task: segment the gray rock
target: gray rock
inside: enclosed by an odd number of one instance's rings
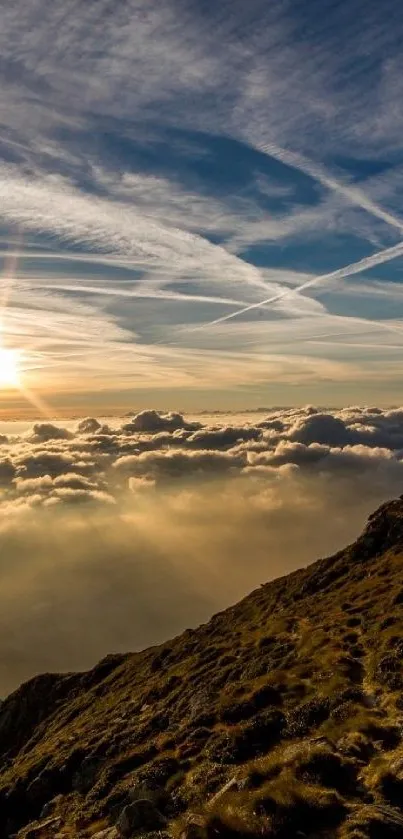
[[[234,776],[222,787],[219,790],[210,800],[209,805],[216,803],[216,801],[226,793],[232,789],[239,788],[239,783],[236,777]]]
[[[164,828],[167,824],[166,820],[156,807],[154,803],[148,799],[144,798],[139,798],[124,807],[117,821],[116,826],[119,835],[125,839],[129,839],[142,833],[150,833]]]
[[[180,834],[180,839],[203,839],[207,836],[207,832],[205,828],[200,824],[191,821],[187,823],[183,829]]]
[[[153,788],[144,783],[137,783],[128,789],[128,799],[129,803],[144,799],[151,801],[157,808],[166,797],[166,793],[164,789],[160,787]]]
[[[58,795],[46,803],[43,807],[40,814],[40,818],[43,819],[47,818],[53,815],[64,797],[62,795]]]
[[[98,759],[88,756],[82,763],[80,767],[73,776],[73,789],[84,795],[95,785],[98,775],[102,768],[102,762]]]
[[[29,826],[25,833],[25,839],[36,839],[37,835],[42,833],[42,831],[51,829],[57,829],[61,824],[61,818],[50,818],[43,821],[38,822]]]
[[[54,797],[55,789],[55,774],[47,770],[43,770],[38,776],[37,775],[29,785],[26,791],[26,795],[29,801],[37,806],[40,806]]]

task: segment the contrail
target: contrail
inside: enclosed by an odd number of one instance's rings
[[[263,145],[254,145],[259,151],[309,176],[331,190],[341,194],[351,202],[375,217],[396,228],[403,231],[403,220],[385,210],[356,187],[339,181],[322,169],[322,167],[296,152],[291,151],[272,143]]]
[[[399,243],[391,247],[380,251],[370,256],[329,273],[317,276],[294,288],[287,288],[275,295],[255,303],[249,305],[214,320],[189,329],[183,330],[187,332],[195,332],[227,321],[240,316],[250,311],[275,303],[290,295],[301,292],[309,288],[331,280],[336,280],[345,278],[362,272],[363,271],[392,260],[403,254],[403,240]]]

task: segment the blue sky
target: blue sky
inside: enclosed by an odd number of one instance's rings
[[[403,331],[403,214],[400,207],[403,182],[402,40],[403,20],[398,0],[373,0],[252,2],[107,0],[17,0],[0,10],[0,173],[1,343],[20,353],[21,384],[37,406],[46,403],[59,412],[117,410],[133,407],[235,408],[277,404],[368,402],[389,404],[400,402]],[[25,395],[5,390],[1,408],[24,412]]]

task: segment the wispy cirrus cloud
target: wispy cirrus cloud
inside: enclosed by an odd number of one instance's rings
[[[195,328],[195,329],[209,327],[242,315],[259,308],[275,304],[287,297],[301,292],[328,281],[333,281],[346,278],[383,264],[403,255],[403,242],[401,242],[390,248],[381,251],[363,259],[339,269],[333,272],[308,279],[296,288],[287,288],[282,290],[277,294],[264,300],[254,303],[249,304],[241,309],[223,316],[207,324]],[[387,324],[383,325],[387,328]]]
[[[402,23],[392,0],[383,7],[355,0],[347,6],[277,0],[274,4],[200,3],[167,0],[155,8],[141,0],[124,0],[115,8],[106,0],[85,3],[18,0],[0,11],[0,222],[12,244],[17,229],[32,241],[22,247],[3,330],[7,340],[25,345],[26,370],[57,370],[80,390],[103,378],[109,395],[141,381],[157,389],[165,379],[183,388],[222,386],[222,375],[215,375],[207,352],[227,352],[229,399],[242,398],[240,388],[267,387],[273,380],[272,365],[282,372],[286,356],[298,378],[302,353],[307,365],[316,365],[318,388],[335,364],[333,340],[324,343],[321,358],[305,334],[373,334],[380,359],[389,360],[391,329],[399,345],[399,302],[386,295],[381,317],[361,299],[350,314],[344,281],[363,271],[363,281],[394,282],[401,250],[399,191],[402,169],[399,135],[403,126],[399,107]],[[253,361],[235,346],[242,331],[235,318],[247,319]],[[342,364],[365,381],[367,362],[354,351]],[[219,335],[199,326],[227,324]],[[339,289],[332,299],[322,292],[328,287]],[[204,330],[211,345],[196,337]],[[287,352],[286,345],[291,332],[295,337]]]

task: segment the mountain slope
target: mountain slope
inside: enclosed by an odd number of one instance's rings
[[[135,654],[110,656],[86,674],[42,675],[22,686],[2,704],[0,714],[0,835],[88,837],[118,822],[120,834],[128,836],[154,830],[159,836],[214,837],[262,836],[284,839],[300,836],[358,839],[403,835],[403,500],[386,503],[372,516],[357,542],[330,558],[261,587],[237,605],[213,617],[210,622],[156,648]],[[128,824],[130,812],[138,820]]]

